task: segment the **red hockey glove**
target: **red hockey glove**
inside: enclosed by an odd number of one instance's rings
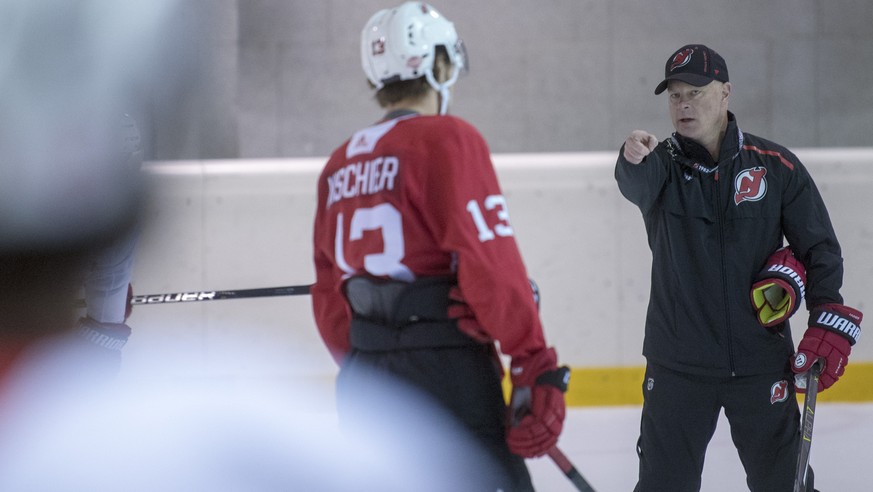
[[[565,403],[564,392],[566,391],[570,373],[568,367],[557,368],[557,356],[554,348],[547,348],[525,358],[516,357],[512,360],[510,375],[513,388],[510,403],[510,424],[507,431],[507,441],[510,451],[522,457],[529,458],[541,456],[556,444],[562,429],[565,416]]]
[[[787,246],[779,249],[771,255],[753,283],[750,295],[759,323],[765,327],[771,327],[779,324],[786,320],[796,312],[805,294],[806,273],[804,265],[794,257],[791,251]]]
[[[809,326],[798,346],[798,350],[794,357],[792,368],[793,372],[800,374],[807,372],[815,361],[819,358],[823,359],[825,364],[820,379],[820,390],[826,389],[835,383],[844,372],[851,352],[851,346],[856,343],[860,334],[860,324],[863,314],[859,311],[840,304],[823,304],[813,309],[810,313]],[[805,387],[798,387],[797,392],[805,393]]]

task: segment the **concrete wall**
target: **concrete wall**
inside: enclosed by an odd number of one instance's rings
[[[496,0],[485,2],[443,0],[434,3],[455,25],[468,46],[472,71],[457,84],[454,112],[478,126],[497,153],[615,150],[630,130],[642,126],[662,137],[671,132],[665,97],[651,94],[663,74],[664,63],[671,52],[686,43],[705,43],[725,56],[735,90],[731,101],[742,128],[792,147],[869,146],[873,116],[873,2],[866,0],[669,0],[654,2],[635,0]],[[147,125],[154,138],[149,153],[157,159],[297,157],[325,155],[355,130],[381,116],[366,85],[358,56],[359,31],[372,13],[401,1],[367,0],[183,0],[167,25],[167,50],[184,59],[188,67],[154,75],[161,83],[152,92]]]
[[[515,232],[530,273],[543,290],[542,314],[549,341],[558,347],[563,361],[574,366],[639,366],[651,260],[639,211],[619,194],[612,175],[616,153],[500,154],[494,158],[509,206]],[[254,288],[311,283],[315,279],[311,262],[311,228],[315,205],[315,182],[324,158],[271,160],[154,162],[146,167],[154,191],[136,258],[134,287],[137,294]],[[315,330],[308,295],[136,307],[129,321],[135,332],[124,352],[128,367],[153,367],[155,350],[167,357],[215,366],[235,377],[280,378],[331,375],[335,369]],[[870,312],[873,301],[873,224],[868,213],[873,207],[873,148],[859,149],[800,149],[796,153],[809,168],[823,194],[844,249],[846,272],[843,292],[846,304]],[[852,362],[873,362],[873,344],[863,338],[854,351]]]

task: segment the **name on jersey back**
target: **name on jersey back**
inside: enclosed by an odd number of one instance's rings
[[[346,165],[327,177],[328,191],[328,198],[326,204],[326,208],[339,201],[346,198],[351,198],[362,195],[370,195],[378,193],[384,190],[394,190],[395,181],[399,168],[399,160],[393,156],[380,156],[370,160],[362,161]]]

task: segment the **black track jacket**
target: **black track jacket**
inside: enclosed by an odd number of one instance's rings
[[[729,113],[729,123],[716,164],[703,147],[676,134],[663,142],[637,166],[627,162],[621,149],[614,173],[621,193],[641,209],[653,258],[650,300],[647,315],[643,353],[647,360],[686,373],[708,376],[746,376],[786,370],[794,348],[787,322],[781,334],[764,328],[757,322],[750,300],[751,284],[771,253],[783,244],[783,235],[807,269],[806,301],[808,309],[826,302],[843,303],[839,293],[843,275],[841,250],[822,199],[810,175],[795,155],[780,145],[739,130],[733,114]]]

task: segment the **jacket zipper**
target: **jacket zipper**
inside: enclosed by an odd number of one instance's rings
[[[723,301],[724,301],[727,342],[729,361],[729,367],[731,376],[736,376],[732,339],[730,308],[727,280],[726,274],[727,268],[725,257],[724,220],[721,207],[722,204],[719,179],[720,170],[716,169],[714,176],[714,181],[716,201],[716,214],[718,225],[719,248],[720,246],[719,256],[721,267],[720,274],[722,282]]]

